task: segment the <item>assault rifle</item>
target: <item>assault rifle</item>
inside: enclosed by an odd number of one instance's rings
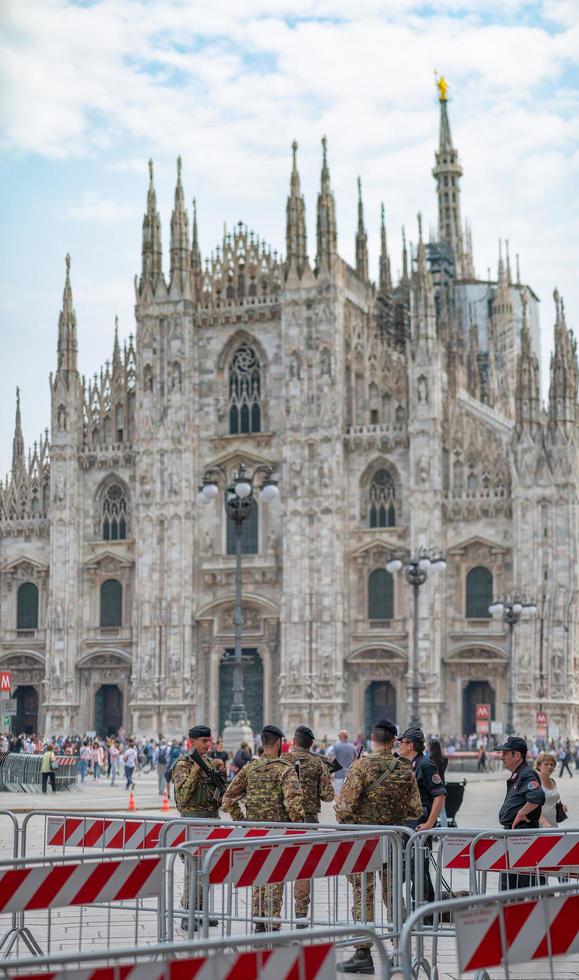
[[[338,772],[343,768],[337,759],[329,759],[323,755],[319,755],[315,757],[318,758],[329,768],[330,774],[334,774]]]
[[[220,803],[223,796],[227,788],[227,780],[225,775],[221,772],[207,765],[206,761],[199,753],[197,749],[194,749],[190,756],[195,763],[199,766],[205,777],[209,785],[213,788],[214,792],[213,796],[216,802]]]

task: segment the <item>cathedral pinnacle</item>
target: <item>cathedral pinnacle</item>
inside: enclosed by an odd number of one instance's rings
[[[361,179],[359,176],[357,180],[358,194],[358,223],[355,243],[356,261],[356,271],[360,277],[366,280],[368,279],[368,259],[367,236],[364,224],[364,217]]]
[[[381,203],[380,241],[381,245],[380,254],[379,277],[379,289],[381,293],[387,293],[392,289],[391,267],[388,253],[384,203]]]
[[[12,478],[15,482],[24,472],[25,468],[25,452],[21,421],[20,394],[20,390],[18,386],[16,389],[16,404],[15,427],[13,441],[12,466]]]
[[[153,162],[150,158],[148,162],[149,178],[149,184],[147,196],[147,210],[144,216],[142,232],[142,263],[141,290],[146,280],[155,289],[159,280],[162,276],[162,254],[160,218],[157,209],[156,195],[154,183],[154,173]]]
[[[323,158],[321,176],[321,186],[317,204],[317,255],[316,266],[318,275],[322,270],[328,272],[333,268],[337,255],[337,233],[335,199],[331,190],[329,167],[327,161],[327,139],[324,135],[322,142]]]
[[[445,78],[439,77],[436,82],[439,93],[440,116],[439,127],[439,145],[435,155],[436,164],[432,172],[437,184],[438,208],[438,234],[440,242],[446,243],[452,251],[457,278],[462,278],[465,273],[465,265],[469,265],[465,258],[460,205],[460,179],[463,172],[458,157],[458,151],[453,147],[448,110],[448,88]]]
[[[579,410],[577,406],[577,400],[579,385],[579,370],[577,362],[577,345],[572,333],[567,327],[565,319],[564,304],[556,288],[553,293],[556,310],[556,317],[554,335],[555,343],[551,361],[551,379],[549,395],[549,418],[552,429],[559,426],[567,433],[579,419]]]
[[[170,280],[171,286],[177,285],[181,291],[185,286],[185,281],[188,276],[190,267],[189,226],[189,221],[185,204],[184,193],[181,179],[182,163],[181,155],[177,157],[177,179],[175,191],[174,206],[171,221],[170,266]]]
[[[306,223],[305,216],[305,202],[301,190],[300,178],[297,163],[297,155],[298,143],[294,140],[292,144],[292,168],[290,180],[290,193],[287,199],[286,212],[286,254],[287,258],[286,273],[286,278],[293,272],[301,279],[305,268],[308,264]]]
[[[74,310],[70,275],[71,259],[68,253],[65,260],[66,268],[65,284],[63,294],[62,310],[59,317],[57,356],[57,372],[64,372],[65,377],[71,372],[77,372],[77,345],[76,316]]]

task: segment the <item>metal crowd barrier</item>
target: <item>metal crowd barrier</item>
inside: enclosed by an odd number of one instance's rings
[[[165,944],[144,946],[80,955],[74,954],[29,958],[0,964],[0,979],[15,977],[26,980],[31,969],[37,979],[39,969],[69,980],[110,980],[117,980],[128,973],[129,966],[136,965],[140,980],[170,980],[174,975],[170,967],[176,965],[180,977],[200,975],[206,957],[211,957],[212,980],[223,980],[237,975],[247,980],[259,980],[266,975],[281,980],[287,980],[306,977],[310,980],[336,980],[335,966],[338,953],[336,943],[363,938],[372,942],[377,959],[375,975],[383,980],[391,980],[391,969],[389,959],[383,943],[371,928],[358,927],[346,929],[318,929],[303,933],[266,934],[235,938],[234,944],[231,940],[198,940],[169,945]]]
[[[38,754],[20,753],[10,753],[6,756],[2,769],[2,783],[5,790],[12,792],[38,792],[42,787],[41,770],[42,756]],[[77,788],[78,780],[78,756],[56,756],[59,765],[55,773],[57,791],[64,789],[68,790]]]
[[[413,938],[422,930],[424,917],[429,913],[436,919],[448,918],[454,921],[459,973],[476,970],[476,980],[488,980],[487,968],[504,966],[504,978],[510,978],[510,967],[540,960],[547,961],[549,973],[542,974],[545,980],[557,980],[553,961],[555,957],[566,956],[565,975],[569,975],[569,954],[579,953],[579,882],[506,891],[492,896],[480,895],[435,902],[414,911],[404,925],[400,939],[400,960],[404,980],[416,980],[421,966],[412,952]],[[425,971],[427,976],[439,975]],[[579,965],[579,958],[574,965]]]

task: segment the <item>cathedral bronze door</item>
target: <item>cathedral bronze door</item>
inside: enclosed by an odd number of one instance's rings
[[[365,692],[365,729],[362,734],[367,737],[370,733],[375,722],[387,718],[396,724],[396,691],[390,682],[374,681],[369,684]]]
[[[476,704],[489,704],[491,711],[491,720],[495,718],[495,693],[493,689],[487,681],[469,681],[465,687],[463,693],[463,718],[462,733],[465,735],[470,735],[476,732]]]
[[[242,651],[244,694],[244,700],[247,716],[254,733],[260,732],[263,725],[263,663],[257,649],[245,648]],[[219,732],[222,733],[226,721],[230,718],[233,689],[233,668],[234,650],[227,648],[220,662],[219,673]]]
[[[17,704],[17,712],[13,724],[15,734],[31,734],[37,732],[39,698],[36,690],[33,686],[27,685],[22,686],[20,685],[16,688],[15,697]]]
[[[100,686],[95,695],[95,719],[94,728],[99,736],[106,737],[117,734],[119,729],[122,725],[123,707],[123,694],[117,685],[107,684]]]

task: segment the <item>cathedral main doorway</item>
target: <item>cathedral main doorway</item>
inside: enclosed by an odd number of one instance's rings
[[[37,731],[39,699],[37,689],[30,685],[20,685],[16,688],[15,697],[17,704],[17,712],[13,723],[15,734],[31,734]]]
[[[487,681],[469,681],[466,685],[463,691],[463,707],[462,716],[463,720],[462,731],[464,735],[470,735],[476,732],[476,704],[489,704],[491,712],[491,719],[495,719],[495,692],[491,686]]]
[[[95,718],[94,727],[98,735],[103,737],[114,736],[122,726],[123,714],[123,698],[122,693],[118,686],[113,684],[104,684],[99,687],[95,696],[94,716]]]
[[[372,681],[365,690],[365,709],[364,713],[365,723],[364,737],[369,735],[375,722],[387,718],[396,724],[396,693],[392,684],[388,681]]]
[[[256,648],[242,648],[244,695],[244,701],[248,719],[254,733],[260,732],[263,725],[263,712],[264,678],[263,662]],[[219,666],[219,732],[222,733],[226,722],[230,717],[233,692],[233,670],[234,650],[229,648],[225,650]]]

